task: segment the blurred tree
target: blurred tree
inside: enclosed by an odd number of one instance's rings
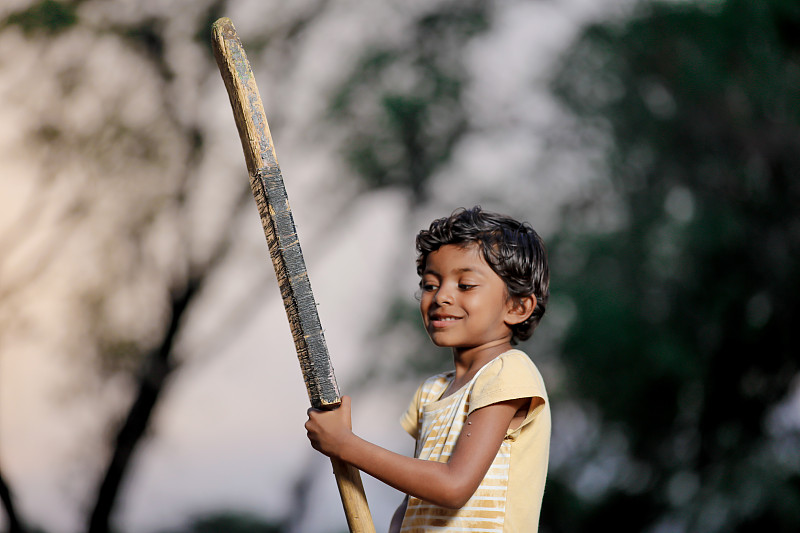
[[[283,525],[270,523],[263,520],[261,518],[244,513],[223,512],[221,513],[204,515],[194,519],[188,527],[175,530],[165,531],[161,533],[279,533],[284,531]]]
[[[576,311],[563,346],[568,392],[596,407],[603,429],[586,454],[573,457],[552,475],[543,518],[547,531],[587,531],[606,521],[621,531],[797,531],[800,527],[800,426],[796,413],[786,415],[788,395],[797,390],[798,364],[792,333],[800,313],[800,151],[800,3],[783,0],[762,1],[731,0],[711,3],[644,3],[630,20],[591,25],[567,54],[553,87],[579,119],[584,146],[606,150],[605,172],[613,187],[613,203],[589,195],[566,210],[566,228],[552,248],[554,294]]]
[[[400,40],[382,42],[366,51],[348,78],[334,96],[331,107],[332,119],[345,126],[344,145],[345,156],[370,187],[400,186],[409,188],[415,204],[426,197],[425,186],[435,171],[450,158],[452,149],[467,130],[468,119],[462,103],[462,93],[468,78],[463,52],[465,44],[488,29],[492,2],[467,1],[457,2],[448,1],[429,4],[413,15],[408,29]]]
[[[800,63],[800,6],[789,0],[754,2],[732,0],[721,2],[642,3],[630,18],[589,26],[567,55],[552,87],[580,123],[573,133],[581,153],[605,153],[595,167],[596,178],[564,212],[564,228],[552,244],[554,312],[573,317],[562,347],[566,378],[555,391],[562,405],[558,414],[584,433],[556,437],[564,444],[550,478],[542,522],[542,531],[584,531],[606,522],[623,531],[796,531],[800,523],[800,435],[789,395],[797,393],[798,361],[792,356],[790,328],[798,316],[800,222],[798,218],[798,159]],[[460,37],[433,61],[425,61],[428,43],[422,30],[400,48],[381,50],[367,56],[334,102],[334,115],[356,122],[347,147],[348,157],[370,186],[406,186],[418,203],[431,200],[428,186],[435,170],[445,165],[470,125],[464,110],[462,56],[463,45],[490,24],[490,9],[480,7],[467,18],[442,17],[437,35]],[[414,340],[403,325],[417,315],[399,303],[390,312],[386,323]],[[407,352],[426,353],[415,344]]]
[[[26,530],[17,515],[16,507],[11,492],[6,483],[0,470],[0,499],[6,514],[8,525],[8,533],[21,533]]]
[[[111,429],[105,467],[101,467],[86,525],[89,533],[109,532],[112,515],[135,453],[146,436],[151,419],[171,376],[182,361],[177,342],[206,282],[229,256],[243,205],[252,218],[251,195],[245,179],[229,180],[240,185],[216,190],[212,184],[199,182],[198,175],[208,159],[206,141],[210,134],[200,102],[204,79],[211,77],[220,84],[210,47],[210,26],[228,5],[225,0],[194,2],[190,11],[184,6],[134,6],[124,3],[39,0],[11,12],[0,21],[0,35],[16,54],[0,66],[16,83],[3,87],[5,98],[25,114],[18,132],[18,152],[31,154],[26,181],[0,232],[0,345],[11,335],[37,337],[46,328],[36,307],[41,301],[55,307],[57,325],[68,324],[64,333],[54,325],[45,337],[54,337],[52,350],[72,355],[80,373],[98,376],[95,392],[102,397],[103,386],[129,392],[125,399],[107,406]],[[254,58],[270,38],[280,40],[289,54],[305,23],[318,14],[322,1],[298,9],[294,24],[264,32],[264,42],[247,45]],[[11,482],[0,473],[0,496],[11,532],[26,529],[12,499]],[[265,298],[261,291],[252,291],[234,315],[247,314]],[[214,209],[203,209],[209,195],[214,195]]]
[[[99,483],[87,531],[102,533],[109,530],[110,517],[132,458],[170,374],[176,365],[175,343],[187,311],[207,278],[226,254],[230,241],[223,233],[208,249],[198,253],[189,236],[192,176],[200,161],[204,137],[195,114],[180,115],[185,110],[176,105],[186,78],[167,57],[166,24],[156,19],[113,20],[105,27],[79,16],[80,2],[41,1],[7,16],[1,28],[8,35],[19,27],[28,46],[42,51],[37,68],[29,71],[24,94],[14,94],[30,113],[22,141],[39,152],[42,173],[34,178],[41,189],[30,196],[2,236],[6,266],[11,275],[0,288],[9,306],[31,299],[37,285],[73,259],[75,249],[87,244],[123,261],[106,260],[92,279],[73,278],[73,288],[85,304],[76,313],[85,315],[90,343],[80,347],[95,354],[104,379],[122,376],[135,382],[133,400],[114,437],[109,461]],[[95,47],[106,46],[139,75],[136,84],[114,86],[114,80],[104,86],[97,71],[107,57]],[[151,320],[135,324],[120,324],[119,299],[130,299],[131,291],[148,291],[154,298],[129,304]],[[32,234],[40,239],[26,269],[9,265],[25,247],[31,247]],[[159,256],[157,238],[175,238],[177,254]],[[55,230],[42,215],[51,210],[59,214],[59,225]],[[38,74],[48,65],[57,72],[56,84]],[[11,505],[6,505],[11,528],[19,523]],[[45,94],[36,107],[22,98]],[[210,2],[206,9],[210,17],[220,5]],[[74,41],[86,38],[85,50]],[[233,218],[237,210],[232,208],[226,216]],[[90,260],[103,260],[89,252]],[[165,228],[173,221],[173,232]]]

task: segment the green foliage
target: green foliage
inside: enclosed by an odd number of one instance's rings
[[[27,9],[15,12],[8,16],[3,25],[7,26],[14,25],[18,26],[28,35],[36,33],[51,34],[56,34],[77,24],[78,20],[75,3],[60,2],[53,0],[42,0]]]
[[[624,490],[621,478],[613,476],[604,493],[571,518],[574,526],[554,531],[579,531],[606,516],[622,517],[624,532],[666,526],[678,531],[795,531],[799,528],[800,436],[795,428],[775,424],[775,414],[800,370],[791,332],[800,313],[800,188],[796,178],[800,172],[800,101],[800,6],[793,2],[728,0],[712,6],[673,2],[645,4],[635,17],[620,24],[599,24],[588,28],[567,57],[553,87],[562,99],[583,121],[586,142],[611,137],[607,166],[624,212],[622,222],[603,231],[590,231],[588,220],[597,212],[591,202],[566,211],[569,228],[552,247],[554,293],[569,297],[579,311],[563,345],[571,390],[599,406],[606,425],[624,429],[630,460],[646,466],[650,481],[636,490]],[[565,504],[551,500],[553,523]],[[611,513],[616,509],[638,509],[638,513]]]
[[[222,512],[211,514],[196,518],[188,527],[177,530],[172,530],[163,533],[281,533],[284,529],[282,525],[269,522],[247,513],[233,512]]]
[[[463,61],[463,48],[468,41],[488,29],[489,2],[443,2],[415,19],[407,42],[383,45],[366,53],[361,59],[354,73],[337,92],[331,103],[331,115],[338,122],[353,129],[346,134],[345,156],[369,187],[399,186],[408,188],[417,199],[422,199],[426,182],[442,163],[449,159],[452,148],[466,130],[468,120],[461,103],[462,90],[466,77]]]

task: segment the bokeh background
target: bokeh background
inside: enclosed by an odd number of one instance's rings
[[[402,454],[414,448],[396,422],[421,377],[449,366],[449,354],[430,345],[417,321],[413,238],[432,219],[474,204],[529,220],[548,242],[552,269],[552,300],[537,334],[525,345],[550,387],[554,424],[549,476],[540,529],[544,533],[573,533],[612,527],[619,532],[800,532],[800,367],[796,339],[800,277],[800,6],[796,0],[502,0],[351,1],[201,0],[5,0],[0,8],[0,512],[0,527],[8,532],[89,533],[345,532],[346,527],[328,462],[308,447],[303,426],[308,402],[248,182],[230,106],[210,48],[210,24],[220,16],[232,17],[249,54],[267,110],[340,387],[353,397],[356,432]],[[373,516],[381,532],[403,495],[364,476]]]

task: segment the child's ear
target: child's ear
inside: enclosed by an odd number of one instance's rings
[[[510,325],[520,324],[529,318],[535,308],[537,300],[534,295],[527,296],[517,299],[512,299],[510,308],[508,309],[505,322]]]

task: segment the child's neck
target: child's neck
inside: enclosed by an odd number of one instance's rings
[[[455,374],[454,378],[445,394],[445,396],[451,392],[457,390],[472,379],[478,370],[498,356],[513,348],[509,340],[502,340],[477,347],[465,348],[453,348],[453,353],[455,370]]]

